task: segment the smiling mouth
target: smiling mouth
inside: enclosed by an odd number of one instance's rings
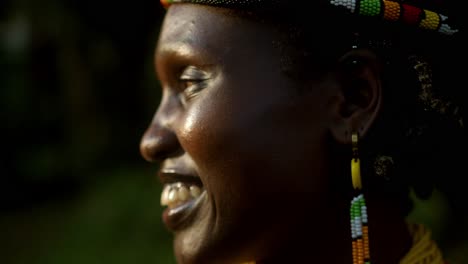
[[[191,176],[179,174],[172,171],[168,172],[167,170],[160,172],[159,176],[164,185],[161,195],[161,205],[167,207],[163,213],[163,221],[168,228],[174,231],[180,230],[189,225],[196,214],[201,204],[201,202],[206,193],[198,176]]]

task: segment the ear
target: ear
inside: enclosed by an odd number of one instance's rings
[[[351,133],[358,133],[359,137],[364,137],[378,115],[381,106],[382,96],[381,71],[381,66],[377,57],[374,53],[369,50],[362,50],[356,49],[347,53],[340,59],[336,74],[338,78],[338,87],[336,96],[333,97],[331,104],[332,117],[331,132],[337,142],[344,144],[351,144]]]

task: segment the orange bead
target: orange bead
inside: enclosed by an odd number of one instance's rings
[[[384,17],[386,20],[393,21],[398,21],[400,17],[400,4],[395,2],[389,1],[384,1],[385,8],[384,13]]]

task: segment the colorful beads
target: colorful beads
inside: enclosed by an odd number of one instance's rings
[[[424,10],[424,17],[421,22],[420,25],[422,28],[430,30],[436,30],[439,28],[440,22],[440,18],[438,14],[434,12],[426,10]]]
[[[368,226],[363,226],[363,237],[364,255],[365,259],[370,259],[369,241],[369,239]]]
[[[337,6],[342,6],[346,8],[353,13],[355,12],[356,6],[356,0],[331,0],[331,4]]]
[[[359,14],[365,16],[379,16],[382,10],[382,6],[380,0],[361,0],[360,3],[360,5]]]
[[[444,16],[431,11],[407,4],[400,3],[395,0],[329,0],[332,5],[345,7],[350,11],[359,15],[376,17],[381,16],[384,20],[396,22],[400,21],[405,24],[419,27],[425,29],[436,31],[448,35],[453,35],[459,31],[451,28],[448,24],[441,23],[447,19]]]
[[[423,10],[419,8],[405,4],[402,4],[403,12],[402,21],[407,24],[410,25],[418,25],[421,19],[420,19],[423,12]]]
[[[361,16],[380,17],[384,20],[395,22],[399,21],[405,24],[418,27],[429,30],[436,31],[443,34],[452,35],[458,32],[458,30],[452,29],[450,25],[443,23],[447,19],[443,15],[412,5],[406,4],[399,0],[329,0],[331,5],[339,7],[343,7],[351,13],[355,13]],[[255,6],[259,7],[287,1],[285,0],[160,0],[163,6],[167,8],[174,3],[192,3],[228,7],[242,8],[251,6]]]
[[[447,24],[441,24],[438,31],[439,32],[443,34],[450,35],[452,35],[458,32],[458,30],[455,30],[453,29]],[[440,18],[442,22],[442,23],[446,21],[448,18],[445,16],[439,14]]]
[[[352,200],[350,212],[352,240],[353,262],[355,264],[361,264],[370,263],[370,253],[368,227],[368,223],[367,208],[363,194],[360,194]]]
[[[400,19],[400,15],[401,9],[400,4],[395,2],[389,1],[384,1],[384,19],[388,21],[397,21]]]

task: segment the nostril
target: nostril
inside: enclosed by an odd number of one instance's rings
[[[175,153],[179,150],[180,146],[178,142],[177,138],[174,133],[166,129],[159,129],[157,132],[151,129],[146,132],[141,141],[140,146],[140,152],[144,159],[150,162],[160,161],[168,157],[173,153]]]

